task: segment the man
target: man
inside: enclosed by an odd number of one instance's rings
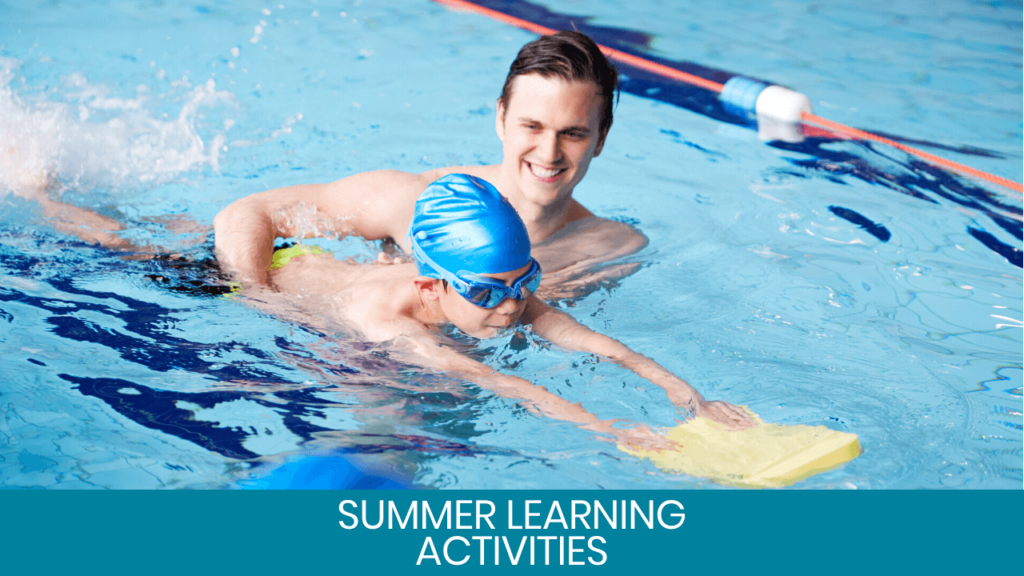
[[[355,234],[369,240],[393,241],[407,255],[411,250],[406,236],[416,200],[428,184],[450,173],[464,173],[489,181],[508,199],[524,221],[533,247],[533,253],[545,271],[544,296],[570,296],[576,288],[631,272],[634,266],[624,265],[595,274],[593,266],[634,252],[646,245],[646,238],[631,226],[597,217],[571,197],[577,184],[584,178],[592,159],[601,153],[612,122],[613,98],[618,91],[617,72],[592,40],[580,33],[565,31],[526,44],[512,65],[497,103],[495,130],[503,145],[503,162],[497,165],[448,167],[417,174],[394,171],[376,171],[357,174],[332,183],[293,186],[254,194],[228,205],[215,219],[216,249],[220,263],[247,283],[272,284],[268,273],[275,237]],[[312,229],[298,226],[295,221],[313,222]],[[293,217],[302,212],[306,218]]]

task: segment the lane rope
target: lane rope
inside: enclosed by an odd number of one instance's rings
[[[1005,187],[1020,193],[1024,193],[1024,186],[1020,183],[967,166],[880,136],[826,119],[811,113],[803,113],[804,121],[861,139],[879,142],[929,161],[940,166],[955,170]]]
[[[1024,197],[1024,186],[1020,183],[973,168],[935,155],[899,142],[829,120],[805,111],[801,116],[805,123],[817,125],[839,133],[866,140],[882,143],[946,168],[960,172],[1004,187],[1016,192]],[[722,93],[724,85],[630,54],[599,44],[601,51],[611,59],[639,68],[658,75],[700,87],[713,92]],[[455,9],[477,13],[540,35],[557,34],[556,30],[463,0],[433,0],[438,3]]]

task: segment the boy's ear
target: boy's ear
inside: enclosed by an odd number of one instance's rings
[[[423,276],[418,276],[413,279],[414,285],[422,300],[426,302],[440,299],[439,293],[441,286],[441,281],[436,279]]]

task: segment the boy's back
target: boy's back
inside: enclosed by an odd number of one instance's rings
[[[390,340],[410,331],[416,331],[411,318],[403,312],[404,304],[400,294],[407,290],[409,282],[417,275],[416,266],[410,263],[391,264],[371,263],[363,264],[339,260],[328,254],[306,254],[292,257],[286,265],[271,271],[272,283],[293,307],[299,308],[304,315],[315,317],[328,325],[338,325],[358,332],[358,335],[375,342]]]

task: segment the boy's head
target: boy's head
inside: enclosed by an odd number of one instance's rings
[[[417,201],[409,233],[410,241],[421,278],[416,281],[422,295],[431,300],[437,300],[448,320],[467,333],[479,337],[491,337],[499,330],[515,323],[523,311],[526,297],[538,288],[541,276],[540,267],[531,256],[529,238],[524,224],[510,203],[487,181],[463,174],[450,174],[429,185]]]

